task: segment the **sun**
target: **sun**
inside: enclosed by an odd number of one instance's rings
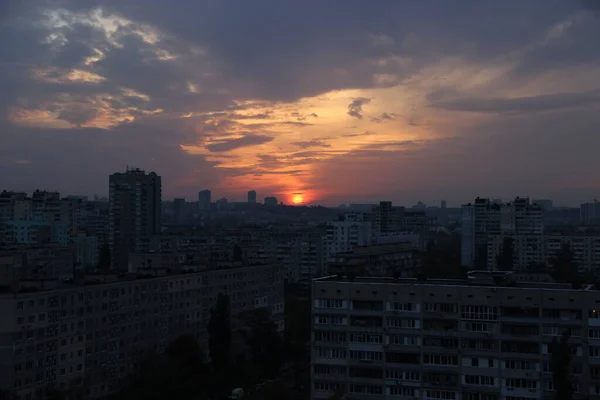
[[[292,203],[295,204],[300,204],[304,202],[304,198],[302,194],[294,194],[292,198]]]

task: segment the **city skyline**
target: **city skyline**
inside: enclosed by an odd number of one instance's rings
[[[176,8],[154,0],[141,9],[131,0],[98,2],[83,0],[76,3],[39,0],[32,2],[12,2],[0,11],[5,18],[0,30],[0,177],[3,187],[30,192],[37,188],[76,194],[107,194],[108,175],[131,164],[163,176],[165,198],[196,198],[198,191],[209,187],[219,197],[242,198],[248,190],[256,190],[260,199],[273,195],[285,203],[336,205],[350,202],[369,203],[388,198],[396,204],[438,203],[442,198],[457,206],[479,195],[509,199],[517,196],[554,199],[557,205],[576,205],[593,200],[600,189],[596,151],[600,138],[594,131],[600,120],[600,47],[593,45],[600,32],[598,4],[590,1],[464,1],[442,6],[433,1],[410,3],[383,0],[369,9],[362,1],[326,2],[203,2],[181,1]]]

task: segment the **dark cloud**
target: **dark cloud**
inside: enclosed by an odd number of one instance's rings
[[[233,150],[238,148],[258,145],[270,142],[274,139],[270,136],[260,135],[254,135],[250,134],[239,138],[212,143],[206,146],[206,149],[212,152],[225,152]]]
[[[343,137],[350,138],[354,137],[369,136],[374,134],[374,132],[368,131],[364,131],[366,132],[359,133],[355,133],[345,134],[341,136]]]
[[[362,106],[371,102],[371,98],[359,97],[359,98],[352,99],[354,100],[348,105],[348,110],[347,114],[352,117],[355,117],[362,120],[363,116],[362,114],[363,112]]]
[[[376,123],[380,123],[384,121],[385,120],[391,120],[395,119],[395,114],[393,113],[383,113],[378,117],[371,117],[371,121]]]
[[[292,144],[300,148],[304,149],[314,147],[320,147],[322,148],[331,147],[331,145],[321,140],[313,139],[315,140],[305,141],[293,142]]]
[[[483,113],[526,113],[557,110],[558,109],[577,107],[600,103],[600,89],[595,91],[576,93],[564,93],[526,97],[508,99],[500,98],[459,98],[451,100],[444,100],[432,103],[431,106],[447,110],[454,111],[476,112]]]

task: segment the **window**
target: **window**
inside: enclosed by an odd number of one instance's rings
[[[537,388],[537,381],[533,380],[525,379],[506,379],[506,387],[513,388],[538,389]]]
[[[350,358],[355,360],[376,361],[382,360],[383,356],[381,352],[365,351],[350,351]]]
[[[491,332],[492,327],[491,324],[475,322],[464,322],[464,327],[466,331],[475,332]]]
[[[535,362],[523,360],[507,360],[506,359],[504,368],[508,369],[525,370],[530,371],[535,370],[537,364]]]
[[[345,359],[346,357],[346,350],[344,349],[322,348],[319,348],[318,347],[317,352],[318,357],[324,358],[335,359]]]
[[[350,342],[355,343],[362,343],[381,344],[382,342],[382,335],[357,334],[350,334]]]
[[[388,303],[388,310],[391,311],[399,311],[414,312],[418,312],[420,307],[419,308],[419,304],[411,303],[391,302],[393,303]]]
[[[425,396],[428,398],[432,399],[453,400],[457,399],[457,395],[456,392],[445,391],[427,390],[425,392]]]
[[[390,386],[389,389],[389,394],[393,396],[415,397],[415,389],[413,388],[398,386]]]
[[[333,299],[317,299],[316,302],[316,307],[319,308],[345,308],[343,300]]]
[[[423,358],[424,360],[424,364],[439,365],[451,365],[455,366],[458,365],[458,357],[450,355],[430,355],[426,354]]]
[[[497,307],[486,306],[472,305],[466,305],[461,307],[461,318],[464,319],[479,320],[483,320],[496,321],[498,318],[498,311]]]
[[[392,328],[407,328],[411,329],[416,328],[420,328],[420,321],[419,321],[415,319],[411,319],[405,318],[406,319],[398,318],[387,318],[387,327]]]
[[[493,386],[495,385],[495,381],[494,377],[486,376],[469,375],[465,375],[465,384],[472,385]]]
[[[373,395],[379,395],[383,394],[383,390],[382,386],[371,385],[365,384],[350,384],[349,392],[352,393],[357,393]]]

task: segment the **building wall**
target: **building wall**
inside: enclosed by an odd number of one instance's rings
[[[340,282],[324,278],[313,282],[312,299],[312,399],[327,399],[338,387],[349,391],[349,398],[366,399],[393,395],[400,399],[539,399],[553,396],[551,374],[549,370],[549,344],[567,329],[571,330],[571,343],[574,349],[573,364],[579,398],[590,394],[590,399],[600,398],[600,314],[596,310],[600,305],[600,294],[596,291],[511,287],[473,286],[448,282],[435,284],[396,283],[375,279]]]
[[[259,265],[245,267],[99,284],[75,286],[65,289],[27,293],[0,293],[0,387],[13,388],[20,397],[33,396],[52,382],[63,388],[72,383],[80,386],[85,392],[85,398],[98,398],[111,392],[120,378],[131,371],[134,356],[142,349],[164,350],[170,341],[185,333],[193,334],[205,346],[210,311],[219,293],[230,294],[233,328],[239,327],[238,313],[261,307],[269,307],[279,328],[283,331],[283,274],[279,265]]]

